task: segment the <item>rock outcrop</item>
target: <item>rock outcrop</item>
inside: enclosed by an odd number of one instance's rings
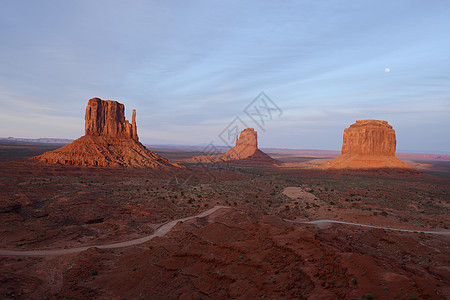
[[[279,164],[279,162],[263,152],[258,148],[257,139],[257,132],[252,128],[247,128],[240,133],[239,137],[236,135],[236,145],[224,154],[219,155],[201,156],[197,156],[190,159],[191,162],[212,163],[229,163],[251,165],[274,165]]]
[[[352,153],[353,154],[372,155],[391,156],[395,156],[396,148],[396,139],[395,132],[391,125],[389,125],[387,121],[377,120],[357,120],[355,124],[353,124],[348,128],[344,130],[342,150],[342,154]]]
[[[89,100],[86,110],[85,119],[85,135],[67,145],[53,151],[46,152],[39,156],[31,158],[39,161],[49,163],[92,166],[125,167],[147,167],[155,169],[163,169],[181,166],[171,163],[166,159],[150,151],[143,145],[139,142],[136,123],[136,111],[133,109],[132,121],[131,125],[125,118],[124,109],[124,105],[116,101],[108,100],[105,101],[98,98],[94,98]]]
[[[122,137],[127,138],[131,138],[138,141],[136,121],[136,112],[133,108],[132,125],[125,119],[124,110],[124,105],[116,101],[108,100],[105,101],[98,98],[94,98],[89,100],[86,110],[85,119],[85,135],[96,136]]]
[[[389,125],[387,121],[368,119],[370,120],[358,120],[348,128],[344,130],[342,154],[338,157],[318,167],[322,169],[412,169],[410,167],[395,157],[396,145],[396,138],[394,129]]]

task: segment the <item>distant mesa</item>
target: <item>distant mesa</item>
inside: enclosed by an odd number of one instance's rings
[[[46,152],[39,156],[31,158],[46,163],[93,166],[124,167],[147,167],[155,169],[162,169],[181,166],[170,162],[166,159],[150,151],[140,143],[137,132],[136,117],[136,112],[134,109],[131,124],[125,119],[125,109],[124,105],[116,101],[94,98],[89,100],[86,110],[85,119],[85,135],[67,145],[53,151]]]
[[[224,154],[219,155],[197,156],[190,159],[191,162],[214,163],[230,163],[250,165],[277,165],[279,162],[263,152],[258,148],[257,139],[257,132],[252,128],[247,128],[240,133],[239,137],[236,135],[236,145]]]
[[[319,168],[324,169],[388,169],[392,168],[399,169],[413,169],[397,158],[395,157],[396,147],[396,137],[395,132],[391,125],[389,125],[387,121],[367,119],[369,120],[358,120],[348,128],[344,130],[342,150],[342,154],[338,157],[321,165]]]

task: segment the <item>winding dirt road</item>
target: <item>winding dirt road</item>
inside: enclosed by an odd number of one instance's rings
[[[64,249],[46,250],[41,250],[23,251],[0,249],[0,256],[46,256],[59,255],[82,252],[92,247],[103,249],[108,249],[126,247],[141,244],[150,240],[154,238],[163,236],[169,232],[177,223],[197,218],[205,217],[211,214],[220,209],[225,209],[231,207],[221,206],[216,206],[199,214],[192,216],[170,221],[158,227],[154,233],[148,236],[137,239],[121,242],[103,245],[93,245],[81,247]]]
[[[54,256],[81,252],[93,247],[104,249],[108,249],[126,247],[141,244],[154,238],[163,236],[169,232],[177,223],[189,220],[208,216],[220,209],[231,209],[231,207],[223,206],[216,206],[199,214],[192,216],[170,221],[158,227],[153,234],[137,239],[116,243],[101,245],[93,245],[81,247],[64,249],[46,250],[38,250],[24,251],[0,249],[0,256]],[[284,219],[284,221],[293,223],[306,224],[317,224],[315,225],[333,223],[370,228],[407,232],[444,235],[450,235],[450,231],[424,231],[418,230],[400,229],[377,226],[360,224],[356,223],[340,221],[330,220],[302,221],[296,221]]]
[[[392,228],[379,226],[369,225],[362,224],[349,222],[333,220],[326,220],[304,221],[295,221],[291,220],[283,219],[285,221],[294,223],[305,224],[316,224],[316,225],[332,223],[341,224],[371,228],[389,230],[405,232],[417,233],[432,234],[445,235],[449,235],[450,237],[450,231],[428,231],[416,230],[406,229]]]

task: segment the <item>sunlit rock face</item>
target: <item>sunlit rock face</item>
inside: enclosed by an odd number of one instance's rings
[[[396,146],[396,139],[395,132],[391,125],[389,125],[387,121],[377,120],[358,120],[344,131],[342,150],[342,154],[352,153],[352,154],[375,155],[395,156]]]
[[[116,101],[108,100],[105,101],[98,98],[90,99],[86,108],[85,121],[85,135],[98,136],[121,137],[127,137],[138,141],[136,122],[136,111],[133,109],[132,125],[125,119],[124,110],[125,110],[124,105]]]
[[[236,145],[225,154],[227,156],[231,159],[243,159],[248,157],[254,154],[258,150],[257,143],[257,132],[252,128],[246,128],[240,133],[239,137],[240,138],[236,137]]]

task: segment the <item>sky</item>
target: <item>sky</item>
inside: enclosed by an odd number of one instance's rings
[[[228,142],[224,135],[232,128],[253,127],[258,131],[259,147],[337,150],[341,149],[343,130],[361,118],[387,120],[396,131],[398,152],[450,153],[450,1],[439,0],[315,1],[222,1],[76,1],[18,1],[2,1],[0,16],[0,137],[40,138],[45,137],[76,139],[84,134],[84,115],[87,102],[93,97],[125,103],[127,119],[131,119],[132,108],[137,110],[138,133],[142,142],[148,144],[223,145]]]

